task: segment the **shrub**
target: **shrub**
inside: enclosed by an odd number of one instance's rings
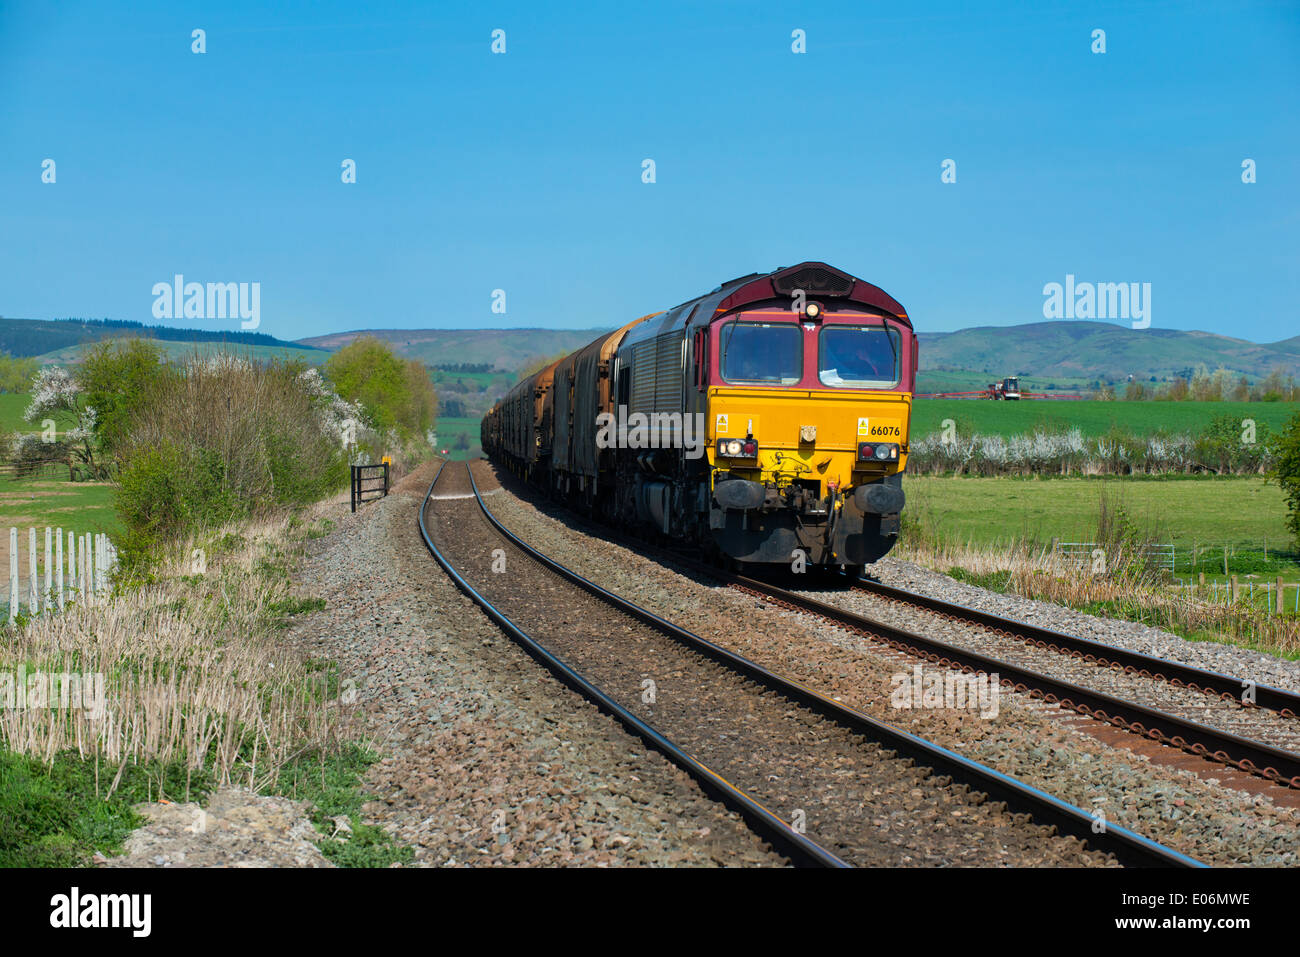
[[[160,379],[164,376],[163,353],[157,345],[147,340],[132,337],[113,339],[99,343],[90,349],[75,375],[86,402],[96,413],[95,431],[104,453],[111,453],[125,441],[131,418],[151,395]]]
[[[167,439],[134,455],[119,473],[116,508],[128,533],[120,548],[128,565],[142,559],[160,543],[177,539],[194,529],[214,527],[244,516],[250,509],[227,484],[225,471],[219,456],[213,449],[184,448]]]
[[[361,336],[333,354],[325,365],[325,372],[340,396],[350,402],[359,403],[366,412],[375,431],[384,436],[392,430],[401,441],[422,437],[433,427],[436,410],[436,395],[425,367],[417,361],[400,359],[385,342],[373,336]]]
[[[98,417],[95,408],[89,404],[77,377],[62,367],[48,367],[40,370],[33,380],[30,402],[24,413],[24,419],[35,424],[47,418],[54,420],[58,418],[75,423],[64,432],[63,439],[67,446],[72,477],[99,478],[106,474],[96,435]],[[21,442],[10,449],[13,455],[19,457],[30,454],[30,450],[23,450]]]
[[[20,393],[26,391],[31,385],[32,381],[39,369],[39,362],[34,358],[16,358],[6,351],[0,351],[0,392],[13,393]]]
[[[168,366],[150,380],[142,401],[134,408],[117,453],[120,463],[117,508],[128,533],[121,549],[124,563],[148,562],[159,545],[240,518],[315,501],[347,484],[347,461],[338,435],[340,404],[301,364],[280,362],[259,365],[228,354],[196,356],[182,366]]]
[[[1240,473],[1261,471],[1265,463],[1272,435],[1265,423],[1259,423],[1254,430],[1253,442],[1246,442],[1247,432],[1240,417],[1229,415],[1215,416],[1195,439],[1194,452],[1199,465],[1219,473]]]
[[[1274,438],[1271,444],[1275,454],[1274,464],[1269,474],[1281,486],[1289,511],[1287,526],[1300,547],[1300,412],[1289,419],[1282,433]]]

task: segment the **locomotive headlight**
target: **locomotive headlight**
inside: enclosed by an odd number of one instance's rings
[[[821,306],[817,303],[807,303],[805,307],[805,315],[807,319],[814,321],[818,320],[821,316]]]
[[[897,461],[899,453],[899,448],[898,444],[884,443],[879,444],[867,443],[860,443],[858,447],[858,461],[874,461],[878,462]]]
[[[720,456],[736,458],[756,458],[758,454],[758,444],[753,438],[742,439],[719,439],[717,445],[717,451]]]

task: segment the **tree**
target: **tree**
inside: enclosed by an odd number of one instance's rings
[[[16,358],[7,352],[0,351],[0,392],[13,393],[25,392],[31,387],[32,381],[39,368],[39,362],[33,358]]]
[[[126,439],[131,418],[154,391],[154,387],[164,372],[162,351],[155,343],[131,336],[102,342],[91,348],[75,374],[87,402],[97,413],[96,430],[103,452],[111,455]]]
[[[413,360],[404,360],[395,355],[389,345],[376,337],[363,335],[332,355],[325,365],[325,372],[340,396],[363,407],[374,429],[382,435],[394,430],[401,439],[424,436],[433,425],[436,413],[436,393],[423,364]]]
[[[104,470],[97,454],[96,439],[97,411],[88,401],[78,381],[64,367],[48,367],[41,370],[34,379],[30,403],[24,414],[24,420],[33,423],[41,423],[43,435],[20,440],[24,445],[36,441],[52,445],[59,441],[56,433],[52,435],[55,424],[55,417],[61,414],[71,416],[75,424],[65,431],[62,441],[66,444],[71,477],[75,479],[80,475],[90,478],[104,477]],[[14,452],[22,454],[22,444]]]
[[[1274,464],[1269,477],[1278,482],[1286,499],[1289,513],[1287,526],[1300,547],[1300,412],[1290,418],[1281,434],[1274,441]]]

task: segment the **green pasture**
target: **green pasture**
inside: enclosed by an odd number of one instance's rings
[[[459,379],[466,390],[485,391],[494,384],[507,389],[513,385],[517,378],[516,373],[499,371],[487,372],[459,372],[429,368],[429,374],[436,388],[448,384],[455,385]]]
[[[1286,506],[1280,489],[1257,476],[1193,477],[953,477],[909,476],[904,479],[909,519],[941,541],[989,546],[1021,541],[1048,545],[1053,538],[1073,542],[1091,542],[1096,535],[1103,492],[1113,504],[1121,504],[1143,540],[1177,546],[1176,571],[1183,576],[1202,570],[1210,577],[1222,577],[1223,549],[1229,549],[1229,573],[1295,575],[1299,555],[1285,528]],[[1197,549],[1198,563],[1191,565],[1192,549]]]
[[[477,458],[481,455],[480,436],[481,419],[477,418],[464,418],[438,417],[435,430],[437,438],[436,451],[441,455],[443,449],[447,449],[446,459],[454,460],[464,460]],[[466,436],[469,448],[456,448],[457,438],[462,435]]]
[[[26,422],[23,418],[23,414],[30,403],[30,396],[25,393],[0,393],[0,434],[6,434],[18,431],[33,431],[33,425]]]
[[[990,400],[916,399],[913,406],[912,435],[917,438],[939,432],[945,419],[953,419],[959,434],[980,433],[1007,436],[1038,431],[1055,432],[1077,427],[1087,436],[1101,436],[1115,427],[1137,435],[1147,435],[1162,431],[1172,433],[1198,433],[1216,416],[1228,415],[1239,420],[1248,418],[1275,431],[1280,430],[1288,418],[1300,411],[1300,403],[1246,402],[1043,400],[999,401]]]
[[[40,474],[17,480],[6,473],[0,473],[0,531],[7,531],[8,527],[29,528],[60,527],[78,532],[106,532],[115,537],[123,531],[114,508],[113,489],[108,482],[69,482],[66,466],[49,466]]]
[[[917,373],[916,391],[920,393],[963,392],[982,390],[995,381],[1001,381],[1002,375],[961,370],[922,370]],[[1084,393],[1090,391],[1095,380],[1076,377],[1020,376],[1021,389],[1038,392],[1050,390],[1057,392]]]

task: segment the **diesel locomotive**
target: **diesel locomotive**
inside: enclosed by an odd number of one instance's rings
[[[898,537],[918,344],[905,309],[882,289],[821,262],[807,263],[739,278],[671,309],[633,320],[520,382],[488,412],[481,425],[481,445],[490,458],[552,494],[618,527],[634,525],[739,565],[861,566],[885,556]]]

